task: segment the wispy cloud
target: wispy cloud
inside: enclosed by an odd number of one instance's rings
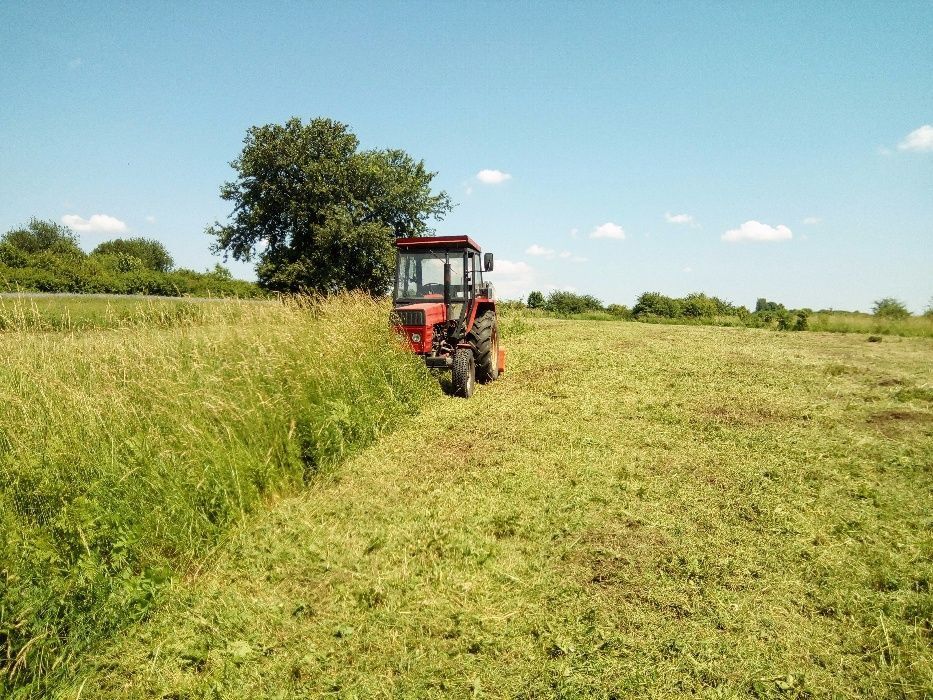
[[[816,225],[822,222],[822,217],[810,216],[803,219],[803,224],[808,225]]]
[[[71,59],[68,63],[68,68],[71,70],[76,70],[83,65],[83,60],[79,57]]]
[[[760,242],[767,242],[789,240],[793,237],[792,231],[786,225],[779,225],[775,227],[756,221],[750,220],[742,224],[739,228],[728,230],[721,236],[722,240],[729,242],[753,241]]]
[[[578,228],[572,228],[569,233],[569,234],[572,239],[576,239],[578,238],[579,230]]]
[[[688,214],[673,214],[667,211],[664,216],[665,219],[668,223],[682,225],[694,225],[695,221],[693,216]]]
[[[152,215],[148,215],[150,216],[146,216],[146,221],[151,224],[156,222],[156,217]]]
[[[933,126],[929,125],[923,125],[906,136],[902,142],[898,144],[898,150],[904,151],[925,152],[929,152],[933,151]]]
[[[526,254],[534,256],[548,257],[552,257],[556,254],[554,250],[535,244],[533,244],[525,250]]]
[[[69,214],[62,217],[61,222],[67,226],[78,232],[101,233],[115,233],[127,231],[126,223],[112,216],[104,214],[94,214],[89,219],[85,219],[78,215],[74,214]]]
[[[476,179],[483,184],[494,185],[501,184],[513,178],[512,175],[497,169],[482,169],[476,175]]]
[[[596,227],[590,234],[590,238],[597,239],[601,238],[618,239],[625,239],[625,233],[622,227],[612,222],[607,222]]]

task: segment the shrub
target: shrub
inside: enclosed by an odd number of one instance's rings
[[[637,300],[632,312],[635,318],[640,318],[654,316],[665,318],[677,318],[683,315],[682,303],[677,299],[672,298],[656,292],[645,292]]]
[[[886,297],[876,301],[873,305],[872,313],[876,316],[883,318],[894,319],[900,319],[907,318],[911,314],[904,303],[892,297]]]
[[[563,291],[555,290],[550,293],[545,302],[544,308],[549,311],[563,315],[577,314],[602,310],[602,305],[601,301],[590,295],[581,295],[568,291]]]
[[[719,313],[719,306],[715,300],[702,293],[693,293],[681,300],[682,314],[687,317],[698,318],[711,318]]]
[[[541,308],[545,307],[545,298],[543,294],[539,291],[532,291],[528,297],[527,304],[528,308],[534,309]]]
[[[627,306],[618,304],[611,304],[606,307],[606,312],[615,317],[627,320],[631,320],[632,316],[632,312]]]
[[[163,244],[157,240],[139,237],[135,238],[120,239],[104,242],[97,246],[91,255],[104,255],[115,256],[121,259],[132,257],[139,260],[141,266],[154,271],[167,272],[173,267],[174,261]]]

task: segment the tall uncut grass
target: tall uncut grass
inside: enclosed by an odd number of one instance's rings
[[[414,411],[433,386],[423,366],[400,345],[387,324],[388,309],[363,297],[349,296],[322,302],[200,305],[196,325],[176,325],[171,315],[163,328],[143,325],[79,333],[37,333],[14,328],[0,335],[0,528],[0,696],[41,694],[50,677],[69,670],[80,654],[115,630],[145,615],[161,587],[204,561],[231,524],[252,509],[266,492],[300,485]]]
[[[933,315],[913,316],[901,319],[880,317],[868,314],[858,313],[824,313],[818,312],[809,317],[809,329],[815,331],[850,333],[863,333],[885,335],[895,335],[913,337],[933,337]]]
[[[232,323],[235,317],[252,304],[271,304],[275,302],[264,300],[244,300],[117,297],[113,296],[42,295],[18,294],[0,297],[0,332],[22,331],[79,331],[104,328],[157,327],[189,326],[212,322]],[[210,307],[223,304],[225,309],[221,317]]]

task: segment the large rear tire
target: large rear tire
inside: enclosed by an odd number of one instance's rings
[[[470,349],[460,348],[455,351],[452,370],[452,382],[455,395],[465,398],[470,398],[473,394],[475,386],[475,363],[473,353]]]
[[[467,338],[474,346],[476,350],[476,378],[481,383],[487,383],[495,380],[498,376],[498,353],[499,343],[497,318],[495,312],[490,310],[486,312],[481,316],[475,319],[474,324]]]

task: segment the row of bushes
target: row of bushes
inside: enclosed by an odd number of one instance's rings
[[[212,271],[203,273],[184,268],[174,269],[174,261],[160,241],[142,238],[117,239],[101,243],[89,255],[81,249],[76,235],[68,228],[52,222],[33,219],[26,225],[12,229],[0,237],[0,289],[60,293],[142,294],[164,296],[221,296],[252,297],[264,295],[258,286],[249,282],[233,279],[228,269],[218,264]]]
[[[600,300],[590,295],[583,295],[568,291],[553,291],[548,296],[536,291],[529,295],[527,302],[510,302],[511,307],[526,307],[565,317],[630,320],[659,323],[690,323],[710,325],[722,325],[797,331],[810,330],[813,318],[820,317],[820,329],[835,328],[838,324],[827,324],[826,318],[838,315],[859,317],[859,323],[846,325],[861,328],[866,327],[865,318],[874,318],[886,324],[912,318],[903,303],[891,298],[880,299],[874,304],[872,316],[850,312],[838,312],[830,310],[788,309],[783,304],[759,297],[753,312],[744,306],[702,293],[693,293],[683,297],[672,297],[655,292],[647,292],[640,295],[633,307],[617,304],[603,305]],[[933,304],[924,315],[933,319]]]
[[[204,296],[249,298],[265,295],[254,283],[233,279],[225,268],[206,273],[185,269],[163,272],[145,269],[121,271],[110,266],[109,261],[89,258],[75,263],[45,262],[24,267],[13,267],[0,263],[0,287],[5,291],[31,291],[57,293],[141,294],[176,297],[181,296]]]

